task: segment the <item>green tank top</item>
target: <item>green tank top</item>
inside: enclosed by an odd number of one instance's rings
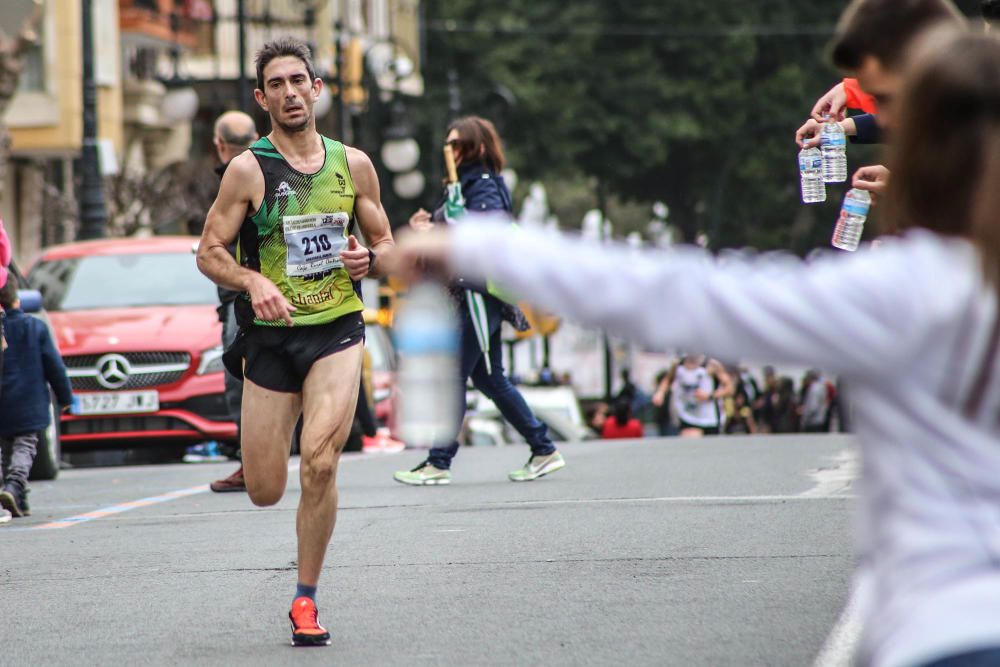
[[[245,267],[258,271],[271,280],[296,309],[291,316],[295,326],[324,324],[350,313],[362,310],[363,305],[339,256],[354,223],[354,203],[356,193],[348,166],[345,148],[341,143],[321,136],[326,154],[323,166],[314,174],[303,174],[292,167],[265,136],[250,147],[263,172],[265,188],[263,201],[258,211],[244,220],[237,242],[237,260]],[[243,294],[237,307],[243,322],[248,321],[249,295]],[[266,321],[254,318],[253,324],[276,327],[287,326],[282,320]]]

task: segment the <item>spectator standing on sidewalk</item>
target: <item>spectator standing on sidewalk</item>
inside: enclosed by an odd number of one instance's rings
[[[618,439],[643,438],[643,428],[640,420],[633,416],[632,405],[628,398],[619,397],[615,402],[613,415],[607,416],[603,424],[601,435],[602,439]]]
[[[216,120],[213,143],[220,163],[215,170],[221,181],[230,162],[249,148],[259,137],[253,118],[242,111],[226,111]],[[217,289],[220,301],[219,318],[222,323],[222,345],[226,350],[231,346],[239,329],[236,320],[234,305],[239,292],[220,285]],[[241,427],[241,407],[244,382],[225,369],[225,397],[230,416],[237,426],[237,437],[236,450],[232,453],[235,458],[241,459],[240,443]],[[242,462],[238,469],[229,476],[211,483],[210,487],[213,492],[246,492]],[[231,253],[235,259],[235,243],[230,246]]]
[[[0,303],[6,315],[5,337],[7,342],[6,361],[2,373],[2,392],[4,397],[0,404],[0,445],[11,450],[10,465],[5,471],[0,461],[0,506],[14,517],[26,516],[30,513],[27,501],[28,477],[37,451],[38,433],[50,425],[50,385],[55,393],[58,403],[65,408],[72,403],[72,390],[63,362],[52,340],[45,323],[24,313],[20,308],[16,279],[11,273],[0,291]]]
[[[679,361],[675,360],[670,367],[661,371],[656,378],[656,384],[650,400],[652,407],[653,417],[658,429],[658,436],[674,436],[678,434],[678,430],[671,397],[671,387]]]
[[[829,393],[826,383],[818,371],[814,369],[809,369],[804,376],[800,393],[801,397],[799,407],[801,431],[814,433],[827,431],[827,420],[829,409]]]

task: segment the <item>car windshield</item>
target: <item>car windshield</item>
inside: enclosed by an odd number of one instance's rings
[[[30,275],[31,282],[42,292],[44,307],[51,311],[59,311],[168,305],[189,305],[216,304],[218,300],[216,287],[197,270],[194,254],[187,252],[166,252],[162,253],[140,254],[100,255],[43,261],[34,267]]]

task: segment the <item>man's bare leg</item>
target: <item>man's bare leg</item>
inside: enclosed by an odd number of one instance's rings
[[[292,432],[301,410],[302,401],[301,394],[270,391],[245,378],[242,405],[242,435],[241,442],[245,480],[250,498],[258,506],[274,505],[282,498],[286,485]]]
[[[303,406],[304,421],[300,444],[301,461],[300,478],[302,490],[297,516],[299,584],[313,586],[317,584],[329,542],[335,525],[338,499],[336,484],[336,474],[340,455],[351,428],[356,407],[364,347],[362,343],[318,360],[312,367],[303,386]]]

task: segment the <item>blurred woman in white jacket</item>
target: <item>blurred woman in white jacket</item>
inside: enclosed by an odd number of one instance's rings
[[[893,178],[885,204],[889,233],[878,249],[834,256],[807,264],[793,258],[720,262],[690,247],[668,252],[637,252],[624,247],[594,245],[568,236],[529,230],[513,235],[506,224],[476,224],[402,243],[390,261],[397,274],[413,279],[429,268],[495,280],[515,293],[530,294],[537,306],[651,345],[701,349],[723,357],[823,367],[850,382],[858,434],[864,449],[858,577],[869,577],[872,593],[864,624],[860,664],[894,666],[1000,664],[1000,264],[1000,42],[984,35],[939,35],[913,59],[899,104],[901,119],[889,157]]]

